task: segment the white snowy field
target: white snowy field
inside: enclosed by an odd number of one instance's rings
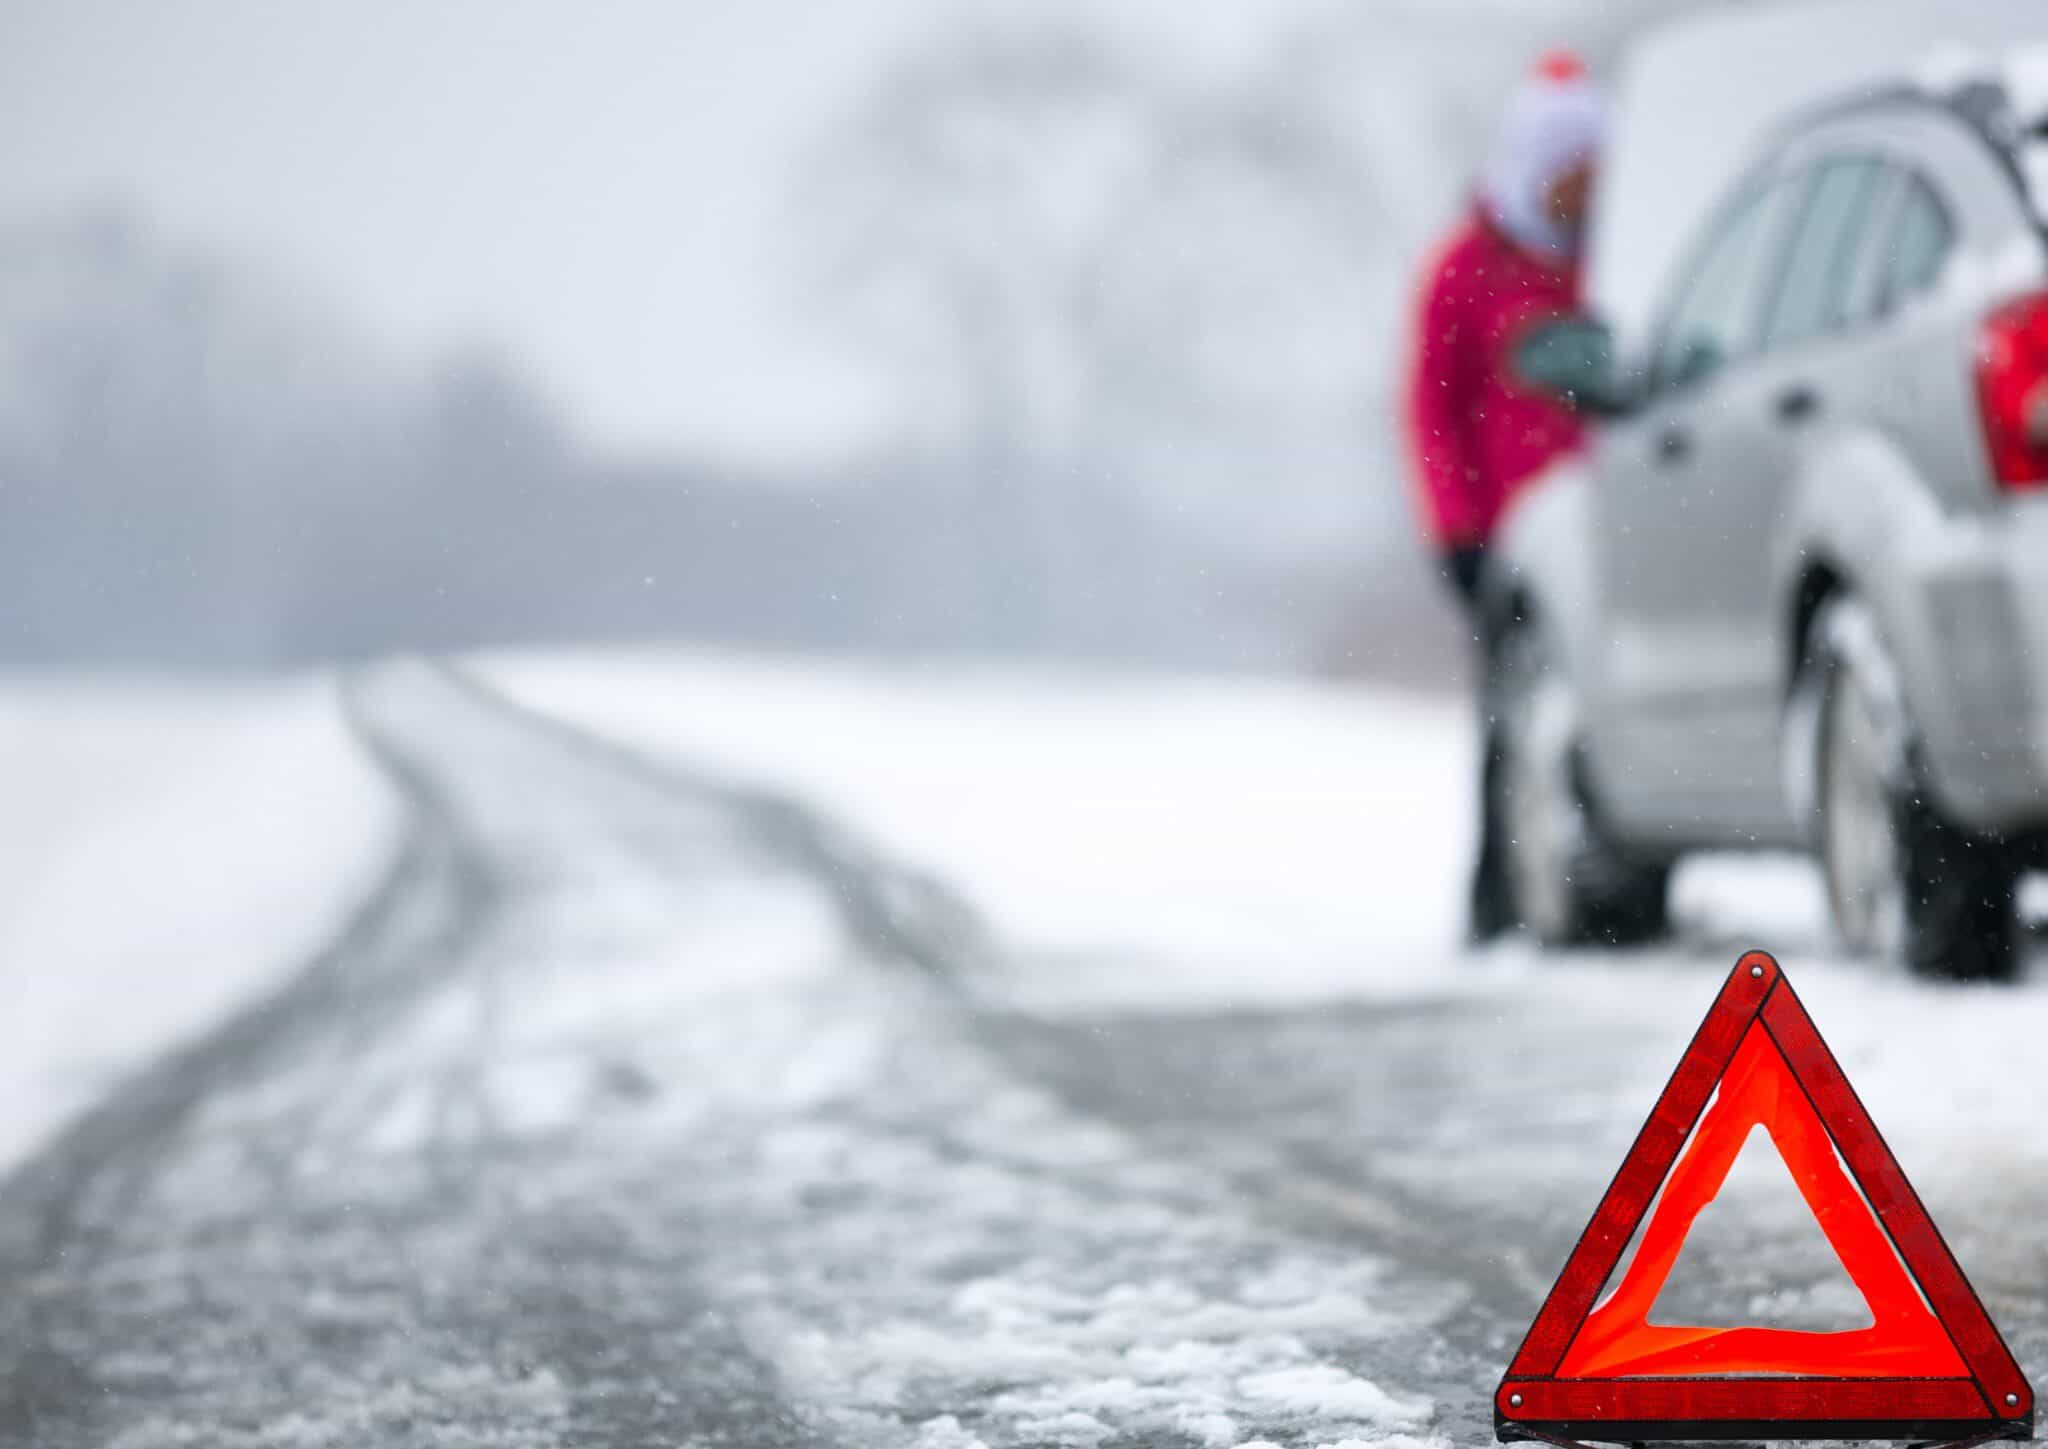
[[[387,861],[398,818],[394,796],[351,738],[337,710],[335,684],[325,676],[245,683],[52,674],[0,680],[0,1050],[0,1171],[127,1071],[247,1001],[325,942]]]
[[[1688,863],[1675,879],[1677,940],[1649,950],[1548,956],[1519,941],[1471,954],[1460,946],[1463,888],[1474,823],[1471,710],[1465,700],[1361,685],[765,658],[696,651],[629,651],[605,654],[497,656],[478,665],[485,677],[529,705],[664,758],[796,796],[955,886],[989,917],[1012,968],[990,987],[1012,1005],[1056,1013],[1133,1009],[1154,1012],[1462,995],[1568,993],[1598,1019],[1623,1018],[1670,1037],[1674,1059],[1739,951],[1756,945],[1778,953],[1881,1124],[1916,1143],[1931,1171],[2047,1154],[2048,1087],[2024,1068],[2048,1038],[2048,970],[2015,988],[1943,988],[1912,980],[1887,964],[1844,960],[1833,944],[1816,875],[1803,859],[1717,855]],[[1933,1070],[1944,1074],[1943,1093],[1924,1089]]]
[[[884,665],[694,653],[497,657],[481,667],[492,682],[533,706],[662,757],[799,797],[906,860],[939,871],[986,913],[1009,949],[1032,958],[1043,989],[1165,1006],[1348,992],[1394,992],[1438,983],[1457,922],[1471,802],[1467,708],[1448,698],[1267,680],[1157,677],[996,667]]]

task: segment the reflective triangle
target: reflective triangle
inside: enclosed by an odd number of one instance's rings
[[[1503,1439],[1566,1436],[1633,1439],[1732,1437],[1871,1438],[2032,1437],[2033,1391],[1774,959],[1752,952],[1736,965],[1531,1326],[1495,1397],[1495,1432]],[[1716,1197],[1752,1129],[1767,1131],[1808,1208],[1872,1313],[1869,1326],[1826,1332],[1758,1326],[1720,1327],[1654,1324],[1647,1319],[1701,1210]],[[1640,1227],[1637,1249],[1609,1293],[1600,1295]]]

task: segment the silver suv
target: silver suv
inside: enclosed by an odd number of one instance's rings
[[[1510,891],[1524,924],[1547,942],[1642,931],[1661,922],[1668,866],[1689,849],[1802,846],[1817,851],[1845,943],[1941,975],[2005,978],[2015,967],[2014,882],[2048,840],[2048,258],[2038,186],[2048,186],[2048,131],[1994,70],[1937,90],[1909,86],[1813,114],[1781,132],[1704,228],[1664,297],[1644,356],[1614,359],[1605,328],[1584,318],[1537,329],[1517,354],[1525,383],[1565,395],[1598,420],[1587,453],[1525,491],[1503,528],[1488,589],[1495,740],[1487,802],[1506,829]]]

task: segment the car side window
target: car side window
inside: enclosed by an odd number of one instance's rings
[[[1950,251],[1955,231],[1945,206],[1923,178],[1909,174],[1903,178],[1901,195],[1892,215],[1879,259],[1876,312],[1883,316],[1933,283]]]
[[[1671,309],[1661,333],[1652,373],[1653,387],[1659,391],[1700,381],[1729,362],[1754,350],[1760,338],[1762,299],[1783,235],[1782,217],[1799,190],[1794,182],[1783,180],[1767,185],[1737,203],[1696,258],[1689,281]]]
[[[1768,347],[1792,345],[1838,329],[1847,320],[1849,291],[1860,249],[1868,242],[1872,209],[1886,178],[1886,166],[1876,159],[1859,157],[1823,162],[1814,172],[1778,284],[1766,341]]]

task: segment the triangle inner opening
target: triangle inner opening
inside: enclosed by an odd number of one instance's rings
[[[1768,1129],[1760,1122],[1751,1128],[1719,1191],[1695,1219],[1680,1254],[1645,1320],[1655,1326],[1739,1327],[1748,1325],[1815,1332],[1838,1332],[1872,1327],[1875,1316],[1804,1200]]]
[[[1723,1070],[1719,1085],[1651,1206],[1635,1251],[1610,1293],[1587,1312],[1556,1367],[1564,1378],[1760,1375],[1827,1377],[1954,1377],[1967,1372],[1958,1351],[1934,1315],[1864,1196],[1851,1179],[1823,1123],[1766,1027],[1760,1021],[1749,1028]],[[1718,1215],[1748,1241],[1748,1251],[1693,1249],[1712,1290],[1681,1306],[1663,1293],[1705,1210],[1713,1205],[1758,1125],[1766,1129],[1763,1183],[1790,1182],[1799,1207],[1763,1208],[1788,1243],[1799,1241],[1801,1215],[1822,1234],[1830,1254],[1811,1258],[1805,1276],[1785,1275],[1785,1297],[1772,1306],[1770,1284],[1749,1277],[1748,1262],[1783,1272],[1758,1235],[1770,1232],[1734,1210]],[[1826,1311],[1836,1268],[1847,1274],[1850,1310],[1859,1298],[1869,1315],[1860,1327],[1811,1329],[1764,1325],[1751,1314],[1754,1299],[1780,1313]]]

